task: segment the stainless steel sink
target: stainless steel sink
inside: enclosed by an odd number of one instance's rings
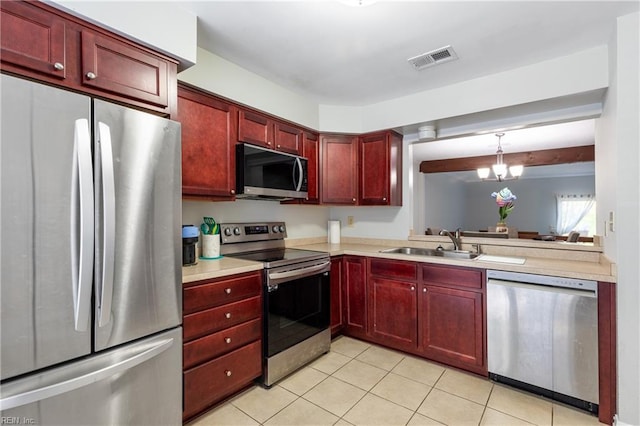
[[[479,254],[468,251],[454,250],[443,250],[431,249],[408,247],[400,247],[398,248],[394,248],[382,250],[379,252],[384,253],[403,254],[407,255],[440,257],[462,259],[475,259]]]

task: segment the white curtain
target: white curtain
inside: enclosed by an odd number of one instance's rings
[[[556,230],[557,234],[562,235],[566,234],[573,230],[574,228],[590,210],[595,202],[595,194],[556,194],[557,204],[557,219]]]

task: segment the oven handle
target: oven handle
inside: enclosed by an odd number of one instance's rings
[[[283,272],[274,272],[268,273],[268,285],[271,286],[279,284],[286,281],[292,281],[292,279],[302,278],[320,273],[326,272],[330,271],[330,266],[331,262],[327,261],[317,265]]]

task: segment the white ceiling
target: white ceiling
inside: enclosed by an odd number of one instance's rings
[[[406,95],[554,58],[608,43],[613,33],[616,17],[638,10],[638,1],[380,1],[365,7],[351,7],[340,1],[181,1],[177,3],[198,16],[198,42],[199,46],[253,72],[322,104],[359,106]],[[407,62],[408,58],[451,44],[460,59],[416,72]]]
[[[640,1],[400,1],[380,0],[367,7],[351,7],[340,1],[210,1],[181,1],[177,4],[198,16],[198,45],[203,48],[265,78],[321,104],[361,106],[527,65],[609,43],[613,35],[616,17],[639,10]],[[454,117],[445,122],[432,123],[439,129],[448,127],[459,129],[458,135],[471,135],[467,138],[449,139],[414,147],[414,160],[495,154],[496,141],[493,135],[472,135],[478,129],[477,117],[471,117],[471,125],[465,124],[466,117]],[[528,133],[509,132],[503,140],[504,152],[593,144],[593,119],[585,123],[576,122],[545,128],[536,126]],[[460,59],[418,71],[406,62],[409,58],[450,44]],[[415,133],[420,123],[397,130],[406,135]],[[492,115],[483,118],[486,130],[495,130]],[[588,103],[601,99],[602,93],[589,94]]]

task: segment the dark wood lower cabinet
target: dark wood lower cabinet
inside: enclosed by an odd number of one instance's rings
[[[616,412],[617,403],[616,390],[617,385],[616,338],[617,331],[616,314],[616,289],[614,283],[602,282],[598,282],[598,338],[599,346],[598,351],[599,373],[599,421],[606,424],[613,424],[613,418]]]
[[[484,352],[484,329],[483,294],[479,292],[423,285],[421,289],[420,330],[421,349],[426,357],[450,365],[481,374],[487,374]]]
[[[345,256],[343,265],[344,269],[344,290],[343,294],[344,298],[344,328],[346,333],[354,337],[367,338],[367,303],[366,280],[366,258],[355,256]]]
[[[375,339],[386,345],[392,346],[398,349],[413,350],[417,349],[417,295],[415,283],[374,277],[370,277],[369,284],[369,304],[371,336]]]
[[[183,359],[184,401],[183,420],[187,421],[250,384],[262,374],[262,272],[252,272],[227,277],[184,284],[183,295]]]
[[[185,400],[183,418],[187,420],[217,402],[250,384],[255,378],[261,375],[261,366],[262,350],[260,341],[256,341],[232,352],[191,369],[184,372],[184,386]]]

